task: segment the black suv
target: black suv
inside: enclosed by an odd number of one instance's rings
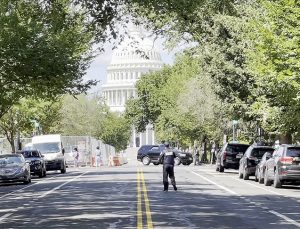
[[[300,181],[300,146],[290,145],[280,145],[274,152],[272,156],[266,163],[266,167],[264,177],[264,184],[267,186],[271,185],[272,181],[274,182],[274,188],[280,188],[283,184],[287,182],[291,182],[296,183],[294,182]]]
[[[153,165],[158,165],[159,163],[159,157],[162,152],[165,148],[165,146],[163,145],[144,145],[139,148],[137,155],[137,160],[142,162],[144,165],[148,165],[151,163],[155,164]],[[193,158],[191,153],[183,152],[173,149],[176,155],[175,162],[176,165],[182,164],[181,163],[184,165],[189,165],[193,162]]]
[[[30,170],[32,175],[37,175],[41,178],[46,176],[46,168],[44,159],[42,154],[37,150],[23,150],[16,153],[21,154],[24,156],[25,160],[29,162],[30,164]]]
[[[222,148],[217,155],[216,167],[216,171],[223,172],[224,172],[224,169],[230,169],[228,168],[234,169],[238,169],[239,167],[239,162],[242,157],[249,146],[248,144],[232,143],[226,143]]]
[[[254,176],[255,174],[257,164],[259,163],[262,158],[264,154],[268,152],[271,153],[274,151],[274,148],[273,148],[269,146],[259,146],[251,145],[246,151],[242,158],[240,159],[239,166],[239,178],[241,179],[248,180],[249,178],[249,176]]]

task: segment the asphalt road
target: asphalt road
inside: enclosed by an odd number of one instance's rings
[[[162,166],[146,166],[131,160],[127,165],[116,167],[86,168],[69,168],[66,174],[50,173],[43,179],[35,178],[30,185],[16,184],[0,184],[0,228],[137,228],[281,228],[300,228],[300,186],[288,186],[282,189],[276,189],[272,187],[267,187],[257,183],[253,180],[245,181],[239,179],[236,170],[228,170],[223,173],[216,172],[213,166],[186,166],[180,165],[175,168],[175,174],[178,187],[178,192],[172,191],[171,186],[168,193],[163,193],[162,176]]]

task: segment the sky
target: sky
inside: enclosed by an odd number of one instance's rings
[[[89,70],[88,68],[87,73],[84,78],[85,80],[89,80],[91,79],[101,81],[95,87],[90,90],[90,92],[96,92],[100,90],[101,86],[102,85],[106,83],[106,71],[107,67],[110,63],[112,55],[112,51],[108,44],[104,46],[107,47],[105,52],[98,55],[91,64]],[[174,61],[175,57],[175,52],[169,51],[165,48],[163,44],[163,40],[159,39],[153,44],[155,44],[155,48],[161,55],[162,60],[164,64],[172,65]]]

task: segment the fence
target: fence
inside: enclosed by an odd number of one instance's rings
[[[63,146],[65,150],[65,158],[69,166],[75,165],[74,164],[73,150],[76,146],[79,152],[79,165],[84,166],[93,166],[96,156],[95,152],[98,145],[100,148],[102,159],[102,163],[108,165],[109,156],[113,156],[116,155],[115,148],[109,145],[105,144],[101,141],[89,136],[62,136],[62,140]],[[0,154],[11,153],[11,147],[7,139],[3,138],[0,138]],[[31,138],[22,138],[20,139],[22,147],[31,142]]]

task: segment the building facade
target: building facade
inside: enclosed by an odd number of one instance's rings
[[[132,28],[129,32],[129,37],[113,52],[111,61],[107,69],[107,83],[102,86],[102,90],[105,103],[109,106],[111,111],[121,113],[125,111],[125,105],[128,99],[137,97],[136,92],[135,84],[142,74],[152,71],[156,71],[161,69],[163,65],[160,54],[154,48],[154,42],[147,38],[143,37],[143,34],[141,30],[137,28]],[[138,147],[145,144],[155,144],[155,137],[153,129],[151,125],[148,125],[145,133],[136,133],[132,127],[132,137],[130,145],[132,147]]]

